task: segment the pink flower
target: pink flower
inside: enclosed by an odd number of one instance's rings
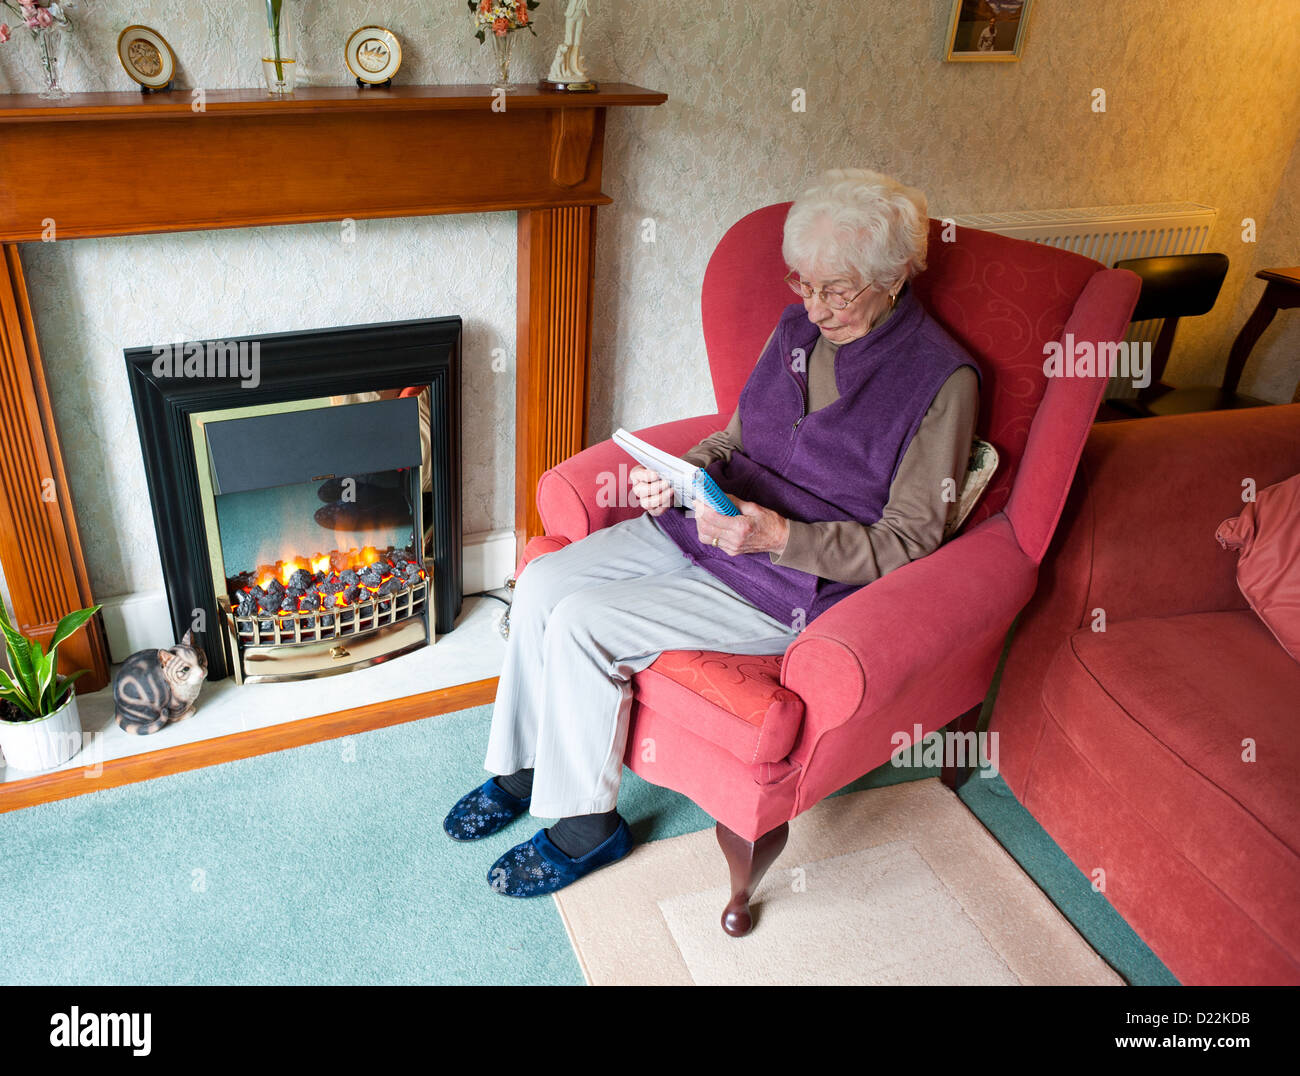
[[[7,42],[10,38],[10,32],[9,27],[5,24],[0,24],[0,43]]]
[[[493,31],[498,36],[503,36],[509,31],[509,23],[507,19],[503,17],[498,17],[493,24]]]
[[[48,10],[34,3],[23,3],[21,11],[25,27],[33,30],[42,29],[53,25],[54,19]]]

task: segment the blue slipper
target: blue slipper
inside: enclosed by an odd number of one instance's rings
[[[460,841],[473,841],[496,833],[516,818],[527,811],[531,797],[521,799],[512,795],[497,784],[495,778],[489,778],[483,785],[468,793],[456,802],[444,820],[443,828],[452,839]]]
[[[534,897],[552,893],[593,872],[626,856],[633,846],[633,838],[625,820],[620,819],[619,828],[601,844],[582,857],[570,858],[546,836],[546,829],[539,830],[531,839],[510,849],[494,863],[487,876],[489,886],[499,894],[515,897]]]

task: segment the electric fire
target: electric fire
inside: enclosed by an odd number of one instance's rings
[[[207,658],[212,681],[231,674],[239,684],[305,679],[362,670],[425,647],[454,626],[462,595],[460,485],[460,318],[449,317],[268,334],[232,341],[261,359],[256,386],[196,368],[157,366],[157,348],[128,349],[127,357],[173,627],[179,634],[192,629]],[[180,354],[208,354],[208,340],[180,349]]]

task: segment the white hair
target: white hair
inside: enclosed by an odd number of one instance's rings
[[[790,268],[800,264],[821,269],[831,277],[845,275],[891,290],[925,269],[928,232],[927,202],[923,193],[880,173],[857,168],[826,170],[794,200],[785,221],[782,256]]]

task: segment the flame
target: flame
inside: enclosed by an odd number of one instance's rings
[[[360,571],[382,559],[384,555],[372,546],[367,546],[362,549],[338,550],[331,553],[313,553],[310,558],[294,555],[278,561],[273,565],[268,564],[260,565],[256,570],[256,585],[264,589],[274,580],[278,579],[281,584],[287,587],[294,573],[299,570],[304,570],[314,575],[328,576],[332,571],[341,571],[349,569]]]
[[[360,549],[335,550],[330,553],[315,552],[309,556],[291,555],[272,564],[263,564],[231,581],[231,596],[249,594],[255,586],[265,589],[277,579],[287,590],[295,572],[304,571],[313,577],[299,599],[313,598],[318,603],[313,611],[299,608],[300,612],[324,612],[333,608],[348,608],[356,603],[347,601],[344,591],[331,591],[331,587],[339,583],[341,573],[348,570],[360,572],[375,564],[381,576],[379,583],[370,585],[357,581],[349,586],[356,587],[356,601],[370,601],[382,597],[380,590],[396,576],[386,558],[392,547],[382,552],[374,546],[368,545]],[[293,611],[278,609],[273,614],[282,618],[294,615]],[[427,577],[426,572],[420,567],[416,578],[424,581]],[[401,581],[402,573],[397,573],[397,578]]]

